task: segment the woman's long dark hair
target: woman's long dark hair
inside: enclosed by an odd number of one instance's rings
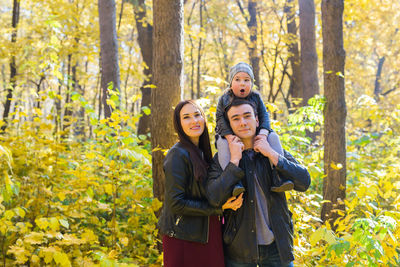
[[[185,100],[178,103],[174,111],[173,121],[175,130],[178,135],[180,143],[189,151],[191,161],[193,166],[194,176],[196,180],[200,180],[204,179],[207,175],[207,170],[210,163],[212,159],[212,155],[209,136],[208,129],[206,121],[206,117],[202,108],[193,100]],[[197,108],[200,112],[204,119],[204,130],[199,139],[199,145],[197,146],[191,142],[190,138],[185,134],[182,128],[180,116],[180,111],[186,104],[190,104]]]

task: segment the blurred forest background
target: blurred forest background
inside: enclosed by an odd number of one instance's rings
[[[214,136],[216,101],[225,88],[230,66],[242,61],[250,63],[255,71],[255,83],[271,115],[273,129],[279,134],[284,147],[308,168],[312,176],[312,187],[305,193],[287,192],[295,229],[295,266],[400,266],[400,162],[400,74],[400,2],[389,0],[297,0],[248,1],[176,0],[0,0],[0,225],[0,266],[158,266],[162,265],[156,215],[163,201],[163,178],[161,163],[165,152],[176,140],[172,124],[172,107],[182,98],[197,98],[206,111],[210,132]]]

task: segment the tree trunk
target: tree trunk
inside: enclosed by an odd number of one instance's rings
[[[287,45],[289,53],[289,61],[291,66],[292,72],[290,77],[289,94],[294,101],[294,105],[297,106],[298,101],[303,98],[302,78],[300,64],[300,57],[298,45],[297,28],[296,24],[295,15],[294,0],[287,0],[287,2],[284,10],[286,14],[287,20],[287,29],[289,37],[289,41]]]
[[[189,34],[188,36],[190,44],[190,64],[191,68],[190,83],[190,93],[191,99],[195,99],[194,82],[194,71],[195,67],[194,52],[194,44],[192,36]],[[195,0],[192,5],[192,7],[188,17],[187,22],[188,28],[191,28],[191,20],[195,6],[197,2]]]
[[[173,145],[176,139],[172,120],[173,108],[179,102],[183,85],[183,0],[153,0],[153,16],[154,20],[153,45],[153,79],[156,88],[152,90],[151,96],[152,116],[151,123],[152,121],[151,137],[153,152],[152,151],[153,188],[154,196],[160,200],[164,200],[164,183],[165,179],[162,166],[164,157],[163,149],[168,149]]]
[[[197,98],[198,100],[201,96],[200,79],[201,81],[201,63],[202,49],[203,39],[200,34],[199,36],[197,60],[197,87]],[[203,31],[203,10],[204,0],[200,0],[199,7],[200,33]]]
[[[65,99],[64,111],[62,127],[63,132],[61,136],[64,138],[68,135],[66,132],[70,125],[71,125],[72,119],[71,96],[70,98],[71,90],[70,78],[71,76],[71,67],[72,61],[71,63],[72,55],[70,54],[68,55],[67,72],[67,76],[68,78],[67,83],[67,87]]]
[[[99,19],[100,31],[101,65],[101,87],[103,92],[102,99],[104,110],[104,117],[111,117],[112,107],[106,103],[109,97],[108,88],[111,82],[112,84],[112,90],[120,90],[120,75],[118,61],[118,50],[116,26],[116,6],[114,0],[98,0]]]
[[[257,26],[257,1],[253,0],[249,0],[248,5],[248,10],[250,17],[247,23],[248,28],[250,32],[250,37],[249,56],[251,65],[253,68],[254,78],[254,82],[260,92],[262,90],[260,80],[260,71],[259,62],[260,58],[258,54],[257,39],[257,31],[258,33]]]
[[[138,42],[140,47],[142,58],[147,67],[143,68],[143,72],[146,77],[140,89],[142,93],[141,106],[141,112],[142,116],[140,117],[138,126],[137,135],[145,135],[150,132],[151,122],[151,115],[146,115],[143,111],[143,107],[150,107],[151,99],[151,88],[149,87],[153,82],[152,77],[153,69],[152,65],[153,53],[153,27],[148,23],[144,24],[142,23],[146,17],[146,8],[144,0],[139,0],[137,7],[135,4],[134,7],[135,17],[138,34]]]
[[[334,230],[334,222],[341,215],[335,210],[344,210],[344,205],[343,201],[345,197],[346,187],[346,154],[345,131],[346,110],[344,77],[345,55],[343,44],[343,20],[344,0],[322,0],[321,6],[322,14],[323,56],[324,78],[324,91],[326,99],[326,105],[324,111],[324,117],[325,121],[324,130],[324,171],[326,176],[323,183],[323,199],[330,201],[323,204],[321,214],[321,218],[324,222],[328,219]]]
[[[383,66],[385,59],[385,57],[381,57],[379,60],[376,76],[374,91],[374,96],[376,101],[378,102],[379,100],[379,95],[380,95],[382,91],[381,84],[381,75]]]
[[[84,126],[85,124],[85,109],[81,105],[75,113],[76,119],[74,130],[74,135],[80,139],[80,140],[84,140],[85,136]],[[74,62],[76,63],[72,66],[72,86],[75,92],[77,92],[83,96],[84,96],[84,91],[82,87],[79,83],[77,75],[77,69],[79,65],[78,62]]]
[[[13,96],[13,92],[16,86],[16,78],[17,74],[16,61],[15,55],[12,55],[10,61],[10,84],[7,90],[6,100],[5,102],[3,115],[3,119],[4,123],[0,130],[4,131],[7,128],[8,124],[8,118],[10,111],[11,105],[11,101]],[[12,25],[13,30],[11,36],[11,43],[16,43],[17,33],[17,28],[19,20],[20,6],[20,1],[18,0],[14,0],[13,2]]]
[[[315,11],[314,0],[299,0],[300,22],[300,31],[301,53],[301,62],[300,64],[302,76],[303,98],[303,105],[307,105],[309,99],[313,97],[314,95],[319,94],[318,71],[318,58],[316,50],[315,18]]]

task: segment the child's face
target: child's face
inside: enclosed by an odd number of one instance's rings
[[[234,95],[240,98],[244,98],[248,96],[250,92],[252,87],[252,83],[251,78],[247,73],[243,72],[238,72],[234,77],[231,84],[232,92],[233,90]]]

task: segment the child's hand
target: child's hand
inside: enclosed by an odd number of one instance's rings
[[[232,140],[233,141],[229,143],[229,148],[231,157],[230,162],[231,162],[237,166],[239,165],[239,161],[241,160],[242,156],[242,152],[244,149],[244,145],[241,140],[241,139],[235,136],[234,137]]]
[[[258,152],[262,154],[266,157],[268,157],[271,162],[276,166],[278,163],[279,158],[279,154],[274,150],[272,148],[266,139],[262,136],[259,135],[255,137],[254,142],[254,147],[253,145],[254,151]]]
[[[232,142],[234,137],[235,137],[235,135],[229,134],[230,135],[226,135],[225,137],[229,144],[230,143]]]

